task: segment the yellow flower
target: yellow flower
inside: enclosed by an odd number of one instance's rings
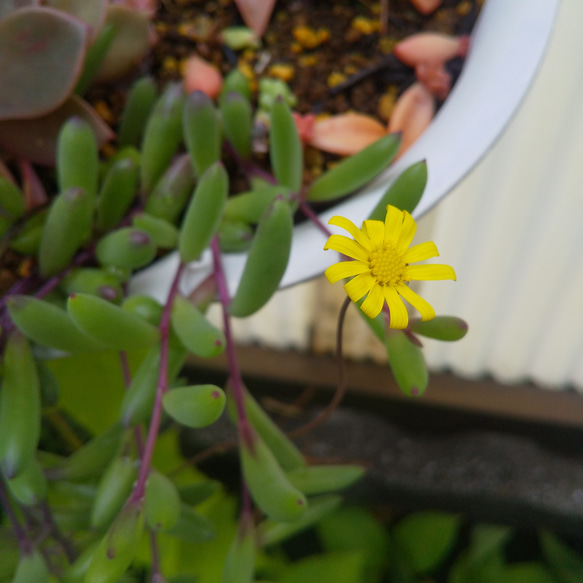
[[[331,265],[324,273],[331,284],[345,278],[353,277],[343,286],[351,300],[355,302],[368,295],[360,307],[371,318],[375,318],[381,311],[386,300],[390,314],[390,328],[405,329],[408,323],[408,312],[401,298],[405,299],[419,311],[424,321],[435,318],[434,309],[408,286],[408,282],[414,280],[430,280],[457,279],[453,268],[446,265],[409,265],[439,255],[434,242],[427,242],[408,248],[416,231],[416,222],[409,213],[388,204],[385,221],[365,220],[360,230],[349,220],[340,216],[333,216],[328,223],[337,226],[347,231],[354,239],[335,234],[330,236],[324,249],[333,249],[353,259]]]

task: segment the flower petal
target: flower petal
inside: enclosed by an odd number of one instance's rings
[[[347,294],[353,302],[357,302],[359,300],[373,288],[376,284],[375,278],[369,273],[364,273],[358,275],[344,285],[344,288]]]
[[[451,266],[437,264],[439,265],[423,265],[407,266],[403,272],[402,278],[404,281],[419,280],[442,280],[449,279],[456,280],[456,276],[455,272]]]
[[[382,310],[384,303],[383,287],[379,285],[374,285],[371,289],[361,306],[362,311],[370,318],[375,318]]]
[[[407,310],[395,288],[391,286],[384,286],[384,296],[390,311],[390,319],[389,326],[393,329],[403,329],[407,327],[408,323],[408,315]]]
[[[407,249],[411,243],[415,234],[417,226],[415,221],[409,213],[403,210],[403,222],[398,241],[396,243],[396,248],[397,252],[403,253]]]
[[[384,226],[383,222],[376,220],[365,220],[363,223],[363,232],[367,235],[371,242],[374,248],[375,248],[383,244],[384,238]]]
[[[392,241],[395,245],[399,238],[400,233],[403,220],[403,211],[399,210],[398,208],[391,205],[387,205],[387,213],[385,219],[385,241]]]
[[[333,284],[342,279],[360,274],[370,270],[369,265],[358,261],[342,261],[328,267],[325,272],[325,275],[330,283]]]
[[[341,253],[347,256],[367,263],[369,259],[369,254],[361,245],[345,236],[335,234],[330,236],[325,245],[324,250],[332,249]]]
[[[328,224],[340,227],[345,230],[362,246],[369,251],[371,251],[373,247],[368,237],[350,220],[341,216],[333,216],[328,222]]]
[[[428,259],[439,255],[436,245],[432,242],[425,242],[412,247],[406,251],[403,255],[403,261],[408,264]]]
[[[421,315],[423,321],[430,320],[435,318],[435,312],[431,305],[414,291],[409,288],[409,286],[401,284],[396,287],[397,292],[413,306]]]

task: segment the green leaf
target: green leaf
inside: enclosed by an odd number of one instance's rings
[[[446,558],[451,551],[456,541],[461,522],[460,517],[456,515],[436,512],[419,512],[405,518],[394,527],[393,533],[399,548],[405,555],[414,571],[419,574],[427,573],[438,567]]]
[[[288,188],[293,192],[298,192],[302,185],[303,163],[303,149],[291,111],[289,107],[283,98],[279,97],[275,100],[271,113],[270,142],[270,155],[271,165],[278,183]]]
[[[387,353],[389,363],[396,382],[401,390],[407,395],[417,397],[421,396],[427,388],[428,380],[428,374],[422,350],[409,339],[405,333],[400,330],[387,330],[385,342]]]
[[[581,579],[583,572],[583,557],[570,548],[558,539],[555,535],[548,531],[541,531],[539,535],[541,547],[544,557],[551,567],[557,578],[560,583],[578,583]]]
[[[394,134],[390,134],[381,138],[358,153],[344,160],[313,182],[306,195],[307,200],[313,202],[321,202],[335,199],[357,190],[375,177],[391,162],[398,150],[401,138]]]
[[[531,562],[533,563],[519,563],[508,566],[500,582],[501,583],[556,583],[554,579],[544,566],[542,564]]]
[[[245,159],[249,158],[251,154],[252,138],[252,120],[251,107],[248,99],[239,93],[235,92],[229,92],[220,101],[220,109],[224,132],[227,139],[241,158]]]
[[[421,199],[427,182],[427,165],[425,161],[420,161],[409,167],[400,174],[382,197],[368,218],[376,220],[384,221],[386,213],[387,204],[412,213]]]
[[[319,537],[326,551],[349,552],[358,551],[362,554],[367,583],[373,583],[379,581],[386,566],[388,557],[387,550],[389,546],[389,537],[382,523],[364,508],[353,506],[346,506],[338,509],[333,513],[324,517],[317,527]]]
[[[125,107],[122,113],[119,132],[119,143],[121,147],[130,145],[137,147],[147,121],[156,100],[157,94],[156,85],[153,79],[147,77],[143,77],[134,83],[128,95]]]
[[[364,572],[364,558],[362,553],[357,551],[350,552],[339,552],[316,555],[290,565],[281,578],[281,583],[366,583]]]
[[[461,339],[467,334],[468,328],[468,324],[460,318],[452,316],[436,316],[433,320],[423,321],[419,319],[411,319],[409,325],[409,330],[413,333],[443,341],[456,341]]]

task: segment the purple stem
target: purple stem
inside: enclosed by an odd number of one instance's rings
[[[153,411],[145,446],[143,451],[138,479],[128,503],[139,504],[144,496],[147,478],[149,473],[162,415],[162,398],[168,389],[168,362],[170,319],[173,302],[178,292],[179,282],[185,266],[181,262],[174,277],[163,312],[159,327],[161,336],[160,351],[160,361],[157,390]]]
[[[303,214],[317,226],[327,237],[331,237],[332,233],[320,220],[317,214],[316,214],[301,196],[299,199],[299,207]]]
[[[46,500],[43,500],[39,505],[41,511],[43,516],[43,519],[54,539],[61,545],[70,564],[71,564],[77,559],[77,552],[71,541],[67,538],[64,535],[60,530],[54,519],[53,515]]]
[[[25,531],[22,527],[10,503],[9,497],[5,488],[4,482],[0,478],[0,504],[4,510],[10,521],[20,549],[23,554],[28,555],[32,553],[33,549],[31,541],[28,538]]]

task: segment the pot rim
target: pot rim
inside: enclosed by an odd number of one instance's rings
[[[488,0],[484,5],[473,32],[469,52],[461,75],[447,100],[423,135],[400,159],[358,194],[319,214],[320,220],[325,223],[334,215],[340,214],[359,224],[368,216],[381,196],[403,170],[415,162],[425,159],[428,165],[428,182],[422,198],[413,215],[418,219],[446,196],[475,166],[493,146],[515,114],[536,76],[550,39],[560,0]],[[308,221],[295,227],[289,264],[279,287],[288,287],[321,275],[328,266],[338,260],[338,254],[323,251],[326,238],[312,222]],[[164,303],[179,260],[176,251],[135,275],[130,282],[130,293],[145,293]],[[200,260],[188,265],[181,280],[181,293],[188,294],[212,272],[212,257],[207,250]],[[246,253],[223,254],[223,263],[230,292],[235,293],[246,259]],[[332,227],[330,231],[341,233],[339,229]]]

